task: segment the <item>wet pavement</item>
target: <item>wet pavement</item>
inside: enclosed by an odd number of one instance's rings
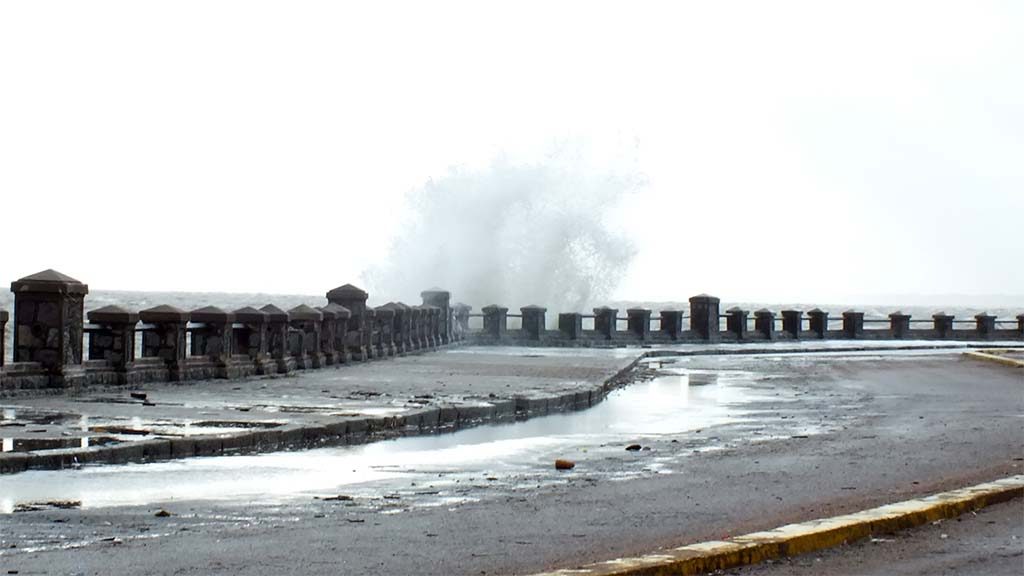
[[[956,352],[833,352],[744,356],[689,356],[650,360],[642,382],[610,393],[603,403],[583,412],[560,413],[513,424],[478,427],[445,435],[404,438],[367,445],[53,471],[32,471],[0,478],[5,527],[0,537],[0,566],[26,573],[357,573],[520,573],[605,559],[842,512],[1020,471],[1024,394],[1020,372],[962,361]],[[637,351],[547,351],[538,359],[529,350],[463,350],[402,369],[418,377],[387,382],[388,401],[417,396],[413,379],[425,383],[443,373],[440,364],[459,362],[444,381],[451,398],[495,394],[520,375],[501,375],[501,363],[535,362],[522,369],[534,395],[586,385],[580,371],[600,365],[607,375],[628,364]],[[574,470],[554,471],[553,458],[572,458]],[[295,388],[318,390],[311,381]]]

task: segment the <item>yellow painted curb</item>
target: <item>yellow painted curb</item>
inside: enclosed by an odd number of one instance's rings
[[[631,558],[624,558],[540,574],[535,576],[635,576],[694,575],[759,563],[769,559],[798,555],[855,541],[877,534],[886,534],[936,521],[955,517],[972,510],[1024,496],[1024,474],[992,482],[883,506],[857,513],[783,526],[769,531],[752,533],[722,541],[709,541]]]
[[[1001,355],[992,350],[983,350],[979,351],[970,351],[962,353],[966,356],[975,359],[999,363],[1011,367],[1024,368],[1024,361],[1011,358]]]

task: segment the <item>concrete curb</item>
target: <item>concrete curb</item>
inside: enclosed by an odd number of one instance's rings
[[[694,575],[760,563],[766,560],[799,555],[855,541],[877,534],[885,534],[919,526],[942,519],[952,518],[973,510],[1024,496],[1024,475],[1017,475],[992,482],[887,505],[856,513],[783,526],[769,531],[751,533],[722,541],[708,541],[638,557],[623,558],[540,574],[535,576],[635,576]]]
[[[1024,361],[1000,355],[997,350],[982,350],[978,351],[973,351],[963,352],[964,356],[975,359],[997,363],[1011,367],[1020,368],[1024,368]]]

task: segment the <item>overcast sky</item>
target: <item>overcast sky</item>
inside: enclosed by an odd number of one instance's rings
[[[101,289],[202,290],[319,293],[359,276],[374,260],[385,257],[406,194],[457,166],[479,168],[498,157],[535,163],[560,142],[577,142],[597,165],[638,171],[646,183],[611,220],[632,239],[638,253],[614,296],[639,300],[672,300],[707,291],[729,300],[836,302],[881,293],[1024,294],[1024,2],[597,3],[593,2],[133,2],[2,2],[0,9],[0,281],[53,267]]]

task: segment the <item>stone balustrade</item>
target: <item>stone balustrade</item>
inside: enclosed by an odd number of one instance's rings
[[[353,361],[389,358],[419,350],[426,351],[464,340],[468,334],[468,307],[460,308],[462,319],[456,319],[448,291],[433,289],[423,292],[423,306],[391,303],[375,308],[367,306],[368,293],[348,283],[327,293],[327,304],[321,307],[300,305],[286,311],[270,303],[260,308],[245,307],[231,312],[209,305],[188,312],[165,304],[136,312],[112,305],[88,311],[88,324],[83,318],[87,285],[50,269],[11,283],[15,298],[13,320],[14,362],[6,363],[6,328],[13,315],[2,309],[0,316],[0,391],[96,385],[129,385],[147,382],[189,381],[277,374],[343,365]]]
[[[864,312],[848,310],[835,317],[818,307],[807,311],[787,309],[776,312],[766,309],[751,312],[734,306],[721,314],[719,298],[702,294],[689,299],[690,312],[671,309],[657,311],[641,308],[626,309],[625,329],[620,329],[619,310],[605,306],[594,308],[592,315],[575,312],[559,312],[553,317],[558,320],[551,330],[546,327],[547,308],[537,305],[521,307],[519,315],[509,315],[507,307],[493,303],[481,309],[482,329],[469,329],[469,307],[454,314],[456,330],[463,332],[465,341],[476,344],[511,344],[541,346],[579,346],[590,347],[684,343],[794,341],[807,339],[884,340],[912,339],[917,340],[1004,341],[1024,340],[1024,313],[1007,322],[985,313],[964,321],[956,321],[953,317],[940,312],[929,321],[915,320],[902,312],[892,312],[887,320],[878,319],[866,320]],[[522,320],[520,329],[510,329],[507,318],[519,316]],[[881,328],[865,328],[869,321],[872,326],[885,325]]]
[[[863,312],[847,310],[834,320],[825,310],[757,310],[752,313],[734,306],[720,314],[720,299],[703,293],[689,299],[689,310],[629,308],[622,320],[617,309],[601,305],[590,315],[574,312],[556,313],[557,325],[547,328],[548,308],[530,304],[511,316],[507,307],[492,303],[473,316],[470,305],[450,303],[450,292],[434,288],[420,293],[424,303],[413,306],[394,301],[374,308],[367,305],[368,293],[348,283],[326,293],[327,305],[316,308],[302,304],[286,312],[271,304],[228,311],[208,305],[188,312],[165,304],[136,312],[112,305],[88,311],[88,324],[83,315],[88,286],[51,269],[11,283],[15,298],[13,314],[0,309],[0,391],[35,388],[133,384],[154,381],[186,381],[288,373],[431,350],[453,343],[518,344],[540,346],[608,346],[692,343],[781,341],[802,339],[1024,341],[1024,313],[1005,321],[985,312],[964,320],[939,311],[927,319],[915,319],[899,310],[888,315],[888,319],[866,319]],[[13,362],[5,363],[7,323],[13,324]],[[471,329],[470,317],[482,317],[482,328]],[[522,319],[519,328],[509,329],[509,317]]]

